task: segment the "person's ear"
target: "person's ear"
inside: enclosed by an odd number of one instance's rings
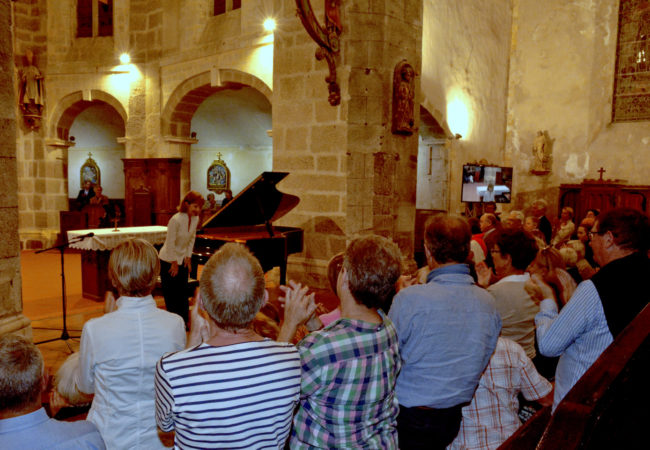
[[[264,292],[264,300],[263,304],[267,304],[269,300],[269,294],[267,289],[265,289]]]

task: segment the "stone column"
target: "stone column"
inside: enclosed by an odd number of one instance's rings
[[[345,248],[348,239],[358,234],[377,233],[394,239],[407,257],[413,254],[418,138],[417,131],[410,136],[391,134],[393,70],[400,61],[407,60],[419,75],[421,64],[422,0],[345,1],[341,6],[341,53],[336,57],[338,82],[341,89],[340,106],[329,106],[327,99],[327,64],[314,58],[316,47],[295,14],[295,0],[274,0],[274,11],[280,24],[275,33],[274,53],[273,135],[274,139],[273,170],[292,172],[281,188],[301,197],[301,204],[282,223],[305,228],[305,248],[302,257],[291,259],[290,274],[311,283],[323,282],[324,268],[328,259]],[[419,78],[418,74],[414,101],[416,126],[419,120]],[[317,16],[323,24],[323,1],[311,0]]]
[[[0,335],[11,333],[18,333],[31,338],[31,330],[30,321],[22,313],[20,266],[18,227],[17,173],[16,164],[16,104],[14,88],[15,84],[11,24],[11,3],[3,0],[0,4],[0,172],[2,176],[0,180]]]

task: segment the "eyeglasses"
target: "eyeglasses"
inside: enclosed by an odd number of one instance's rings
[[[594,236],[599,235],[603,235],[607,232],[605,231],[603,232],[599,231],[593,232],[595,231],[589,231],[587,234],[589,240],[592,240]]]

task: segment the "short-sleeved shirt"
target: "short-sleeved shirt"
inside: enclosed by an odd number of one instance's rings
[[[462,449],[495,449],[516,431],[521,424],[518,414],[519,403],[517,398],[520,391],[528,401],[540,399],[551,391],[552,385],[537,372],[531,360],[520,345],[506,338],[499,338],[495,350],[486,369],[480,379],[478,387],[470,404],[462,408],[462,423],[457,437],[448,448],[449,450]]]
[[[320,331],[308,335],[297,345],[301,356],[302,374],[300,406],[295,416],[291,439],[291,448],[341,448],[346,447],[397,448],[396,418],[398,413],[398,404],[394,390],[400,363],[396,331],[391,321],[381,311],[382,323],[378,324],[344,318],[337,320]]]

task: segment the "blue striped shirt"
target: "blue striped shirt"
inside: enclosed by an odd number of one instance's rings
[[[244,448],[248,449],[271,448],[283,448],[290,430],[293,410],[300,391],[300,357],[294,345],[267,340],[242,343],[219,347],[214,347],[204,343],[199,346],[165,356],[158,362],[155,381],[156,399],[156,422],[163,431],[175,430],[175,448]]]
[[[582,282],[577,288],[570,300],[558,315],[557,303],[551,299],[545,299],[540,304],[540,310],[535,319],[537,334],[538,346],[541,354],[551,357],[560,356],[555,377],[556,382],[554,395],[553,410],[600,355],[613,341],[613,337],[608,327],[601,300],[593,282],[588,280]]]

